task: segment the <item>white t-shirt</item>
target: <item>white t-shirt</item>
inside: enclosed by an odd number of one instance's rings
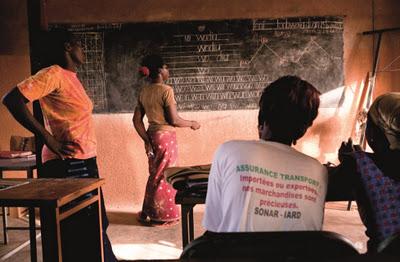
[[[287,145],[262,140],[256,141],[244,141],[236,140],[224,143],[218,149],[214,157],[210,172],[206,201],[206,208],[203,221],[203,225],[207,230],[215,232],[279,231],[312,230],[321,230],[323,221],[324,205],[327,188],[327,169],[315,159],[308,156]]]

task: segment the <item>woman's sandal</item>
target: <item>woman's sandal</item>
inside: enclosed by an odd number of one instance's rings
[[[150,219],[146,219],[149,217],[146,214],[141,211],[139,213],[138,211],[137,217],[137,221],[142,225],[147,226],[151,226],[151,222]]]
[[[179,223],[179,220],[165,221],[159,221],[151,220],[143,211],[139,211],[137,215],[137,220],[141,225],[151,227],[167,227],[175,225]]]

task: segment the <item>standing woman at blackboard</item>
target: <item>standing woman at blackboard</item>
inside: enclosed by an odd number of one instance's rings
[[[77,67],[84,63],[85,57],[81,41],[72,33],[62,29],[47,33],[45,41],[40,42],[46,54],[41,60],[42,64],[46,66],[34,75],[26,79],[20,83],[4,96],[3,103],[18,122],[27,129],[38,136],[45,142],[41,153],[43,166],[39,174],[40,178],[99,178],[96,157],[96,140],[92,113],[93,105],[77,75]],[[75,214],[73,219],[63,221],[63,240],[66,244],[63,248],[63,261],[95,261],[93,257],[87,258],[88,250],[94,250],[100,252],[100,247],[93,241],[93,237],[96,233],[91,226],[97,215],[94,207],[90,206],[82,212]],[[109,262],[117,261],[106,233],[108,223],[102,193],[101,196],[102,221],[104,248],[104,261]],[[25,103],[39,100],[45,121],[44,126],[33,117]]]
[[[163,83],[169,78],[169,72],[167,66],[159,55],[149,55],[143,58],[142,65],[140,72],[143,76],[147,76],[150,81],[149,85],[144,86],[139,95],[138,101],[133,118],[133,123],[136,130],[144,142],[146,151],[149,161],[149,171],[150,175],[148,179],[142,209],[138,216],[139,222],[148,225],[164,225],[175,224],[179,218],[179,210],[174,201],[176,192],[165,180],[164,173],[165,168],[175,165],[177,158],[178,149],[177,148],[175,127],[189,127],[194,130],[200,129],[199,123],[195,121],[184,120],[178,114],[177,109],[177,105],[172,87]],[[146,132],[143,121],[144,114],[148,119],[149,126]]]

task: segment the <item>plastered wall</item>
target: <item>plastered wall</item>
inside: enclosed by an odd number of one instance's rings
[[[24,77],[29,75],[30,71],[28,33],[27,29],[26,4],[24,0],[6,0],[0,2],[0,90],[0,97]],[[31,136],[30,132],[26,130],[17,123],[8,112],[5,107],[1,104],[0,109],[0,150],[8,150],[10,142],[10,135]],[[9,172],[4,172],[6,177],[26,177],[26,172],[11,171]]]
[[[246,1],[236,0],[194,0],[190,1],[180,0],[159,1],[153,0],[117,0],[111,1],[67,0],[47,0],[47,14],[49,23],[83,23],[161,21],[287,17],[302,16],[344,15],[344,65],[346,98],[341,108],[322,109],[314,125],[298,143],[296,148],[318,158],[321,162],[334,161],[337,149],[341,141],[350,135],[360,94],[360,89],[368,72],[372,68],[373,36],[363,36],[360,32],[383,28],[400,27],[400,1],[394,0],[284,0],[250,0]],[[141,205],[147,176],[147,164],[142,141],[134,130],[131,122],[132,114],[94,114],[98,147],[98,161],[101,174],[106,180],[104,191],[108,210],[131,211],[136,209]],[[201,112],[181,112],[182,117],[199,121],[203,127],[199,130],[178,129],[179,165],[193,165],[211,162],[213,154],[219,144],[231,139],[257,139],[256,120],[257,110],[241,110],[235,111]],[[29,55],[26,10],[25,0],[2,0],[0,4],[0,31],[5,43],[0,43],[0,92],[1,96],[19,81],[29,75]],[[383,34],[379,67],[381,70],[400,54],[400,31]],[[5,110],[4,106],[0,106],[0,150],[7,149],[10,134],[28,134],[12,118]],[[400,91],[400,71],[378,72],[375,96],[388,91]],[[400,69],[400,63],[392,65]]]

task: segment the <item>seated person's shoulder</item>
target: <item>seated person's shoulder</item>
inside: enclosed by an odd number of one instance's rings
[[[223,158],[245,151],[248,145],[249,145],[249,141],[241,140],[230,140],[219,145],[216,151],[216,155],[214,156],[225,157]]]
[[[220,147],[228,147],[237,146],[245,144],[246,141],[242,140],[230,140],[228,141],[227,141],[221,144]]]
[[[298,154],[296,156],[297,159],[304,164],[305,164],[317,170],[321,173],[327,174],[327,169],[325,165],[321,164],[321,162],[315,158],[300,152],[298,152]]]

